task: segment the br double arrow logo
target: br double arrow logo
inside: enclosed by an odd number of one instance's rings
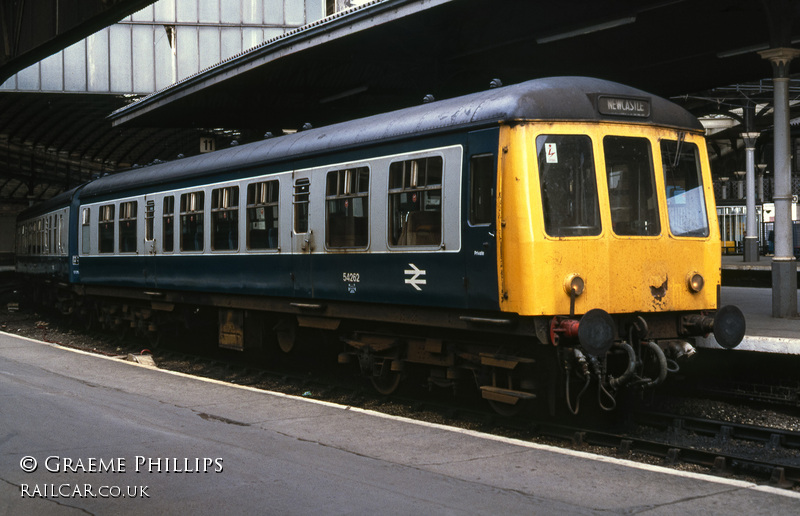
[[[404,274],[412,276],[405,279],[405,283],[413,286],[416,290],[421,291],[420,285],[426,285],[426,279],[420,279],[420,276],[426,276],[426,270],[422,270],[418,268],[415,264],[409,262],[408,266],[412,268],[404,270]]]

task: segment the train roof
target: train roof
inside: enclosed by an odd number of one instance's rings
[[[304,131],[175,161],[131,170],[99,179],[86,186],[80,197],[100,196],[148,185],[164,184],[217,173],[312,156],[420,136],[494,125],[505,122],[542,120],[551,121],[624,121],[630,123],[647,123],[695,131],[704,130],[698,120],[686,110],[667,100],[634,88],[601,79],[581,77],[555,77],[538,79],[463,96],[424,104],[391,112]],[[619,110],[599,108],[602,99],[614,99]],[[626,112],[626,101],[629,106],[646,106],[635,113]]]
[[[18,220],[24,220],[36,217],[66,207],[70,205],[75,194],[82,186],[79,186],[56,195],[53,197],[41,203],[37,204],[22,211],[18,216]]]

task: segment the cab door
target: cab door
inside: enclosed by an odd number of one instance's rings
[[[463,247],[465,255],[465,282],[467,307],[475,309],[496,309],[498,305],[496,219],[497,152],[499,141],[499,129],[495,128],[469,133],[465,159],[466,175],[464,197],[465,213]]]
[[[314,294],[312,269],[312,257],[315,251],[315,237],[314,226],[315,222],[313,200],[316,186],[310,172],[305,171],[292,173],[292,229],[291,233],[293,258],[292,263],[292,276],[294,296],[304,298],[313,298]]]

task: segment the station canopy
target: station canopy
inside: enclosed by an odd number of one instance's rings
[[[570,1],[506,0],[376,0],[333,15],[273,39],[144,98],[103,100],[85,109],[69,108],[69,94],[60,101],[40,94],[39,100],[15,93],[0,95],[0,131],[10,143],[5,162],[0,151],[0,186],[30,176],[32,170],[39,170],[37,177],[46,176],[48,160],[36,142],[25,142],[25,136],[43,131],[40,123],[56,115],[65,138],[58,151],[70,157],[69,167],[55,170],[46,190],[40,188],[35,200],[43,200],[93,174],[109,172],[109,168],[174,159],[177,154],[199,153],[198,133],[206,131],[218,136],[217,149],[235,138],[240,144],[308,124],[319,126],[419,104],[427,94],[442,99],[486,89],[494,78],[507,85],[539,77],[581,75],[617,81],[680,102],[697,115],[731,112],[747,101],[770,102],[772,66],[757,53],[770,48],[800,46],[800,1],[780,0],[757,2],[750,0]],[[3,117],[23,100],[28,113],[38,114],[33,121],[23,114]],[[771,117],[758,117],[756,130],[770,129]],[[15,188],[13,196],[31,195],[30,188]],[[175,145],[152,145],[171,138]],[[800,59],[791,67],[800,70]]]
[[[152,126],[236,127],[262,131],[313,124],[321,125],[420,103],[425,95],[444,98],[486,89],[495,77],[508,84],[546,76],[579,75],[613,80],[667,97],[694,94],[735,84],[753,82],[772,77],[771,65],[757,51],[800,43],[800,2],[783,1],[757,2],[739,0],[669,1],[586,1],[547,2],[526,0],[386,0],[373,2],[277,38],[152,95],[110,116],[113,123]],[[703,114],[712,108],[693,101],[687,105]]]

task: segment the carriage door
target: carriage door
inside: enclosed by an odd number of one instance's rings
[[[293,256],[292,277],[294,289],[294,295],[300,297],[313,297],[312,258],[315,248],[314,214],[312,207],[312,180],[310,172],[294,172],[292,183],[292,248]]]
[[[145,281],[149,287],[155,287],[157,284],[156,271],[156,259],[157,251],[155,235],[155,200],[149,196],[145,197],[144,219],[145,223],[143,256]]]
[[[465,163],[466,169],[465,194],[466,220],[463,225],[464,229],[463,247],[465,254],[465,284],[468,307],[476,309],[496,309],[498,304],[496,225],[496,215],[497,153],[499,133],[498,128],[473,132],[469,134]]]

